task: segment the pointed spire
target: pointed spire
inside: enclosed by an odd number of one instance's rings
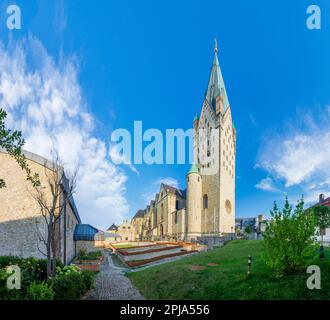
[[[218,46],[217,39],[215,39],[214,48],[214,59],[211,71],[211,73],[206,94],[206,96],[205,97],[211,107],[215,110],[216,97],[218,96],[222,96],[223,100],[223,107],[224,105],[223,112],[225,112],[226,111],[229,105],[229,103],[225,87],[218,58]]]

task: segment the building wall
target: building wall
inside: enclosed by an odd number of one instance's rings
[[[75,246],[76,254],[78,254],[80,250],[82,250],[88,252],[92,252],[102,250],[104,246],[104,241],[84,241],[78,240],[80,241],[76,241]]]
[[[142,217],[140,218],[133,218],[131,222],[131,226],[132,225],[134,229],[135,241],[143,240],[142,239],[142,228],[144,219]]]
[[[0,152],[0,177],[6,181],[6,188],[0,189],[0,255],[16,255],[22,257],[27,257],[32,256],[38,258],[45,258],[46,249],[44,244],[40,240],[40,235],[46,236],[47,232],[45,221],[41,214],[40,208],[33,196],[33,189],[31,183],[26,180],[26,174],[15,161],[6,153]],[[41,184],[44,188],[47,202],[51,203],[52,197],[48,183],[46,174],[51,174],[50,170],[37,162],[28,159],[27,162],[32,172],[38,173]],[[73,233],[74,227],[77,221],[72,211],[68,210],[68,214],[74,226],[67,230],[67,258],[72,259],[74,255]],[[57,242],[59,258],[63,261],[63,219],[57,227]]]
[[[235,233],[235,188],[236,154],[236,131],[233,127],[230,108],[228,108],[224,116],[221,133],[220,164],[220,202],[220,233]],[[226,204],[230,203],[230,210]]]
[[[135,229],[126,219],[118,228],[118,233],[121,237],[121,240],[124,241],[135,241]]]
[[[37,249],[39,248],[42,252],[46,252],[44,244],[39,241],[38,232],[45,236],[46,235],[44,218],[40,215],[40,208],[36,201],[31,195],[32,189],[30,182],[26,180],[26,174],[12,158],[8,154],[0,152],[0,177],[6,181],[6,188],[0,189],[0,255],[15,255],[23,257],[33,256],[39,258],[46,257]],[[36,163],[28,160],[28,163],[32,171],[39,174],[41,183],[45,186],[47,195],[47,181],[43,167]]]
[[[70,205],[68,204],[67,203],[66,214],[66,220],[67,218],[66,225],[66,262],[64,263],[70,263],[75,256],[75,247],[74,234],[75,226],[79,223]],[[64,225],[62,229],[64,233]]]

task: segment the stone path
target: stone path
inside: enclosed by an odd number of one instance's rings
[[[104,253],[105,258],[100,271],[96,277],[95,282],[94,288],[87,293],[83,299],[86,300],[143,300],[145,299],[140,293],[133,285],[129,279],[124,275],[125,269],[114,266],[112,262],[111,257],[108,253]]]

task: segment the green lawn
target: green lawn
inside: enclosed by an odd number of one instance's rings
[[[117,249],[123,249],[128,248],[135,247],[138,245],[134,244],[115,244],[117,245],[112,245]]]
[[[272,271],[265,264],[262,258],[262,241],[250,241],[238,240],[231,242],[226,246],[207,252],[149,268],[136,272],[132,272],[127,274],[134,284],[147,299],[206,299],[210,300],[225,299],[330,299],[330,249],[326,251],[326,258],[314,262],[321,268],[321,290],[308,290],[306,284],[306,280],[310,275],[305,272],[280,279],[274,277]],[[190,271],[190,266],[195,265],[205,266],[210,262],[219,264],[219,266],[207,266],[205,270]],[[252,272],[251,277],[247,278],[247,261],[248,255],[252,255]]]

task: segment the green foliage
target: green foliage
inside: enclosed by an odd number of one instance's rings
[[[85,250],[80,250],[77,257],[76,256],[76,260],[95,260],[99,259],[102,255],[102,252],[100,251],[95,251],[87,253]]]
[[[146,299],[155,300],[280,300],[328,300],[330,295],[330,248],[325,248],[326,255],[325,259],[318,259],[313,263],[321,267],[321,290],[311,290],[307,288],[306,281],[311,274],[304,272],[284,276],[280,278],[275,277],[273,272],[263,259],[265,249],[261,240],[234,240],[219,248],[180,259],[127,273],[127,275],[136,287]],[[247,265],[248,255],[252,255],[252,274],[247,277]],[[190,269],[193,265],[206,266],[205,270],[194,271]],[[217,266],[207,266],[210,262],[219,264]]]
[[[82,272],[83,280],[85,284],[86,288],[86,290],[90,290],[93,287],[95,278],[95,273],[93,271],[87,270],[83,270]]]
[[[60,300],[73,300],[77,299],[83,295],[86,291],[88,289],[86,284],[84,282],[84,277],[81,272],[72,272],[61,275],[58,275],[50,280],[53,290],[55,294],[55,299]]]
[[[59,261],[57,261],[56,276],[47,281],[47,260],[31,258],[24,259],[12,256],[2,256],[0,259],[0,300],[13,300],[22,299],[41,300],[64,299],[77,299],[88,290],[92,287],[94,280],[94,272],[86,271],[81,272],[79,268],[75,266],[65,266]],[[6,273],[6,268],[10,265],[18,265],[21,269],[21,276],[22,282],[20,290],[8,290],[6,284],[9,274]]]
[[[27,163],[27,160],[22,152],[22,148],[25,142],[20,131],[13,131],[9,129],[6,129],[5,123],[5,119],[7,115],[5,111],[0,108],[0,148],[6,150],[9,155],[15,159],[22,169],[26,172],[27,176],[27,180],[31,182],[34,187],[39,186],[40,184],[39,178],[38,174],[33,174]],[[6,186],[4,180],[0,178],[0,189]]]
[[[30,300],[54,300],[55,295],[51,287],[48,283],[44,282],[39,283],[33,282],[28,286],[26,298]]]
[[[55,299],[60,300],[72,300],[77,299],[93,286],[95,275],[92,271],[81,271],[78,267],[74,266],[65,266],[62,268],[57,268],[55,277],[50,279],[51,285],[55,294]]]
[[[275,202],[274,208],[271,212],[272,219],[266,225],[266,230],[264,234],[265,260],[268,265],[279,275],[291,274],[296,273],[310,264],[317,257],[317,251],[315,235],[316,223],[314,215],[308,212],[304,213],[303,206],[304,204],[303,199],[298,202],[294,211],[286,198],[285,205],[283,211],[279,210]]]
[[[245,233],[247,234],[251,234],[252,232],[252,228],[250,226],[246,226],[244,230]]]
[[[317,206],[311,209],[314,214],[316,219],[316,223],[317,225],[321,230],[330,227],[330,208],[325,206]]]
[[[81,272],[79,268],[76,266],[73,265],[69,266],[62,266],[64,267],[58,266],[56,268],[56,275],[60,276],[72,273],[79,273]]]

